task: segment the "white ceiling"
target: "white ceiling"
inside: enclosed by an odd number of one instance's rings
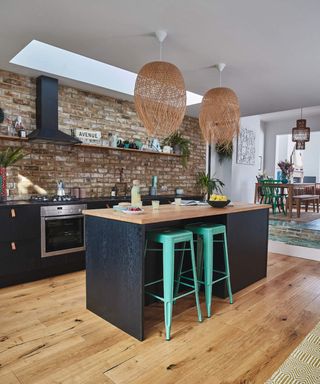
[[[175,63],[182,71],[188,90],[201,94],[218,85],[218,73],[209,66],[219,62],[226,62],[227,66],[223,73],[223,84],[234,89],[239,97],[242,116],[259,114],[320,105],[320,48],[319,44],[320,28],[320,0],[108,0],[27,0],[1,0],[0,17],[0,69],[36,76],[40,73],[8,63],[24,46],[34,39],[138,73],[142,65],[159,57],[158,43],[152,35],[156,29],[168,30],[168,36],[164,44],[163,59]],[[63,83],[105,94],[110,93],[100,88],[60,78]],[[188,114],[197,115],[199,106],[193,106],[188,108]]]

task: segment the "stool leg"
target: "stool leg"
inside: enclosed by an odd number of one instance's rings
[[[184,260],[186,244],[186,242],[184,242],[183,249],[179,265],[177,275],[177,282],[175,288],[174,295],[174,299],[177,295],[178,296],[180,284],[181,276]],[[175,301],[174,302],[175,304]]]
[[[231,287],[230,275],[229,264],[228,251],[227,240],[226,231],[224,231],[223,236],[224,240],[223,244],[224,252],[225,270],[227,277],[226,282],[227,280],[227,286],[230,304],[234,303],[233,302],[233,299]]]
[[[197,274],[198,280],[202,280],[203,272],[203,241],[201,236],[199,235],[197,235]]]
[[[212,236],[205,236],[203,237],[204,245],[204,274],[205,296],[207,312],[207,318],[211,317],[211,311],[212,291],[212,282],[213,276],[212,278],[213,270],[213,241]]]
[[[194,245],[193,240],[191,242],[190,240],[191,258],[192,266],[194,283],[195,291],[196,305],[197,309],[198,317],[199,322],[202,322],[202,316],[199,299],[199,288],[196,268],[197,270],[195,259]]]
[[[171,241],[163,244],[163,278],[164,300],[164,310],[165,324],[166,340],[170,340],[170,335],[172,319],[173,295],[174,271],[174,245]]]

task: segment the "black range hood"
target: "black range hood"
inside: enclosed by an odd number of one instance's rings
[[[43,143],[48,142],[65,145],[81,144],[81,141],[63,132],[58,129],[58,81],[57,79],[45,76],[39,76],[36,80],[36,129],[28,135],[28,139],[37,142],[41,142]]]

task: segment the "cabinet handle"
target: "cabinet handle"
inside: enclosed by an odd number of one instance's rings
[[[11,249],[14,251],[16,251],[16,246],[15,242],[11,242]]]
[[[15,209],[12,208],[11,211],[11,217],[14,218],[16,217],[16,214]]]

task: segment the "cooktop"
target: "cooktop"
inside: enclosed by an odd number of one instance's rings
[[[31,196],[30,199],[31,201],[42,202],[65,202],[76,201],[80,199],[70,195],[57,196],[59,195],[33,195],[35,196]]]

